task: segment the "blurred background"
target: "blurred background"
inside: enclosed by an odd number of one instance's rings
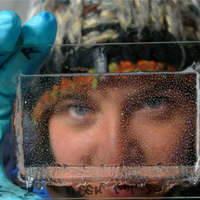
[[[29,13],[31,12],[30,8],[35,5],[36,5],[43,0],[0,0],[0,11],[5,10],[10,10],[16,12],[20,17],[22,21],[22,25],[25,21],[27,21],[28,12]]]

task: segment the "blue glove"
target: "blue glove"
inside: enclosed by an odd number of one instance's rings
[[[3,140],[9,124],[13,111],[13,104],[15,97],[15,92],[17,84],[17,75],[22,74],[33,74],[41,65],[50,52],[52,46],[36,46],[32,48],[32,53],[28,52],[30,51],[29,47],[21,49],[20,46],[23,45],[46,45],[53,44],[55,40],[57,29],[57,23],[55,18],[50,12],[44,11],[31,19],[25,23],[23,27],[21,27],[21,21],[18,15],[11,11],[2,11],[0,14],[0,147]],[[10,182],[6,177],[3,168],[2,161],[0,161],[0,198],[5,200],[10,199],[14,200],[25,199],[41,199],[33,194],[21,189],[15,185]]]

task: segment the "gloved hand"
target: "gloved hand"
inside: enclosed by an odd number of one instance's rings
[[[13,110],[13,104],[15,97],[15,92],[17,84],[17,75],[22,74],[33,74],[37,69],[44,61],[48,55],[51,49],[51,46],[38,46],[33,47],[20,48],[21,45],[46,45],[53,44],[55,40],[57,29],[57,23],[55,18],[50,12],[44,11],[31,19],[25,23],[23,27],[21,27],[21,21],[18,15],[11,11],[2,11],[0,14],[0,147],[8,127],[9,123]],[[4,172],[2,163],[0,160],[0,198],[5,200],[10,199],[14,200],[23,199],[41,199],[33,194],[21,189],[10,182],[7,179]]]

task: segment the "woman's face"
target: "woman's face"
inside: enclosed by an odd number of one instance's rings
[[[142,165],[187,165],[195,162],[188,160],[194,145],[196,125],[196,99],[191,98],[192,94],[186,91],[187,87],[183,87],[178,80],[172,75],[141,75],[133,76],[135,77],[120,78],[107,81],[99,81],[99,86],[95,89],[89,88],[68,92],[56,106],[49,122],[49,133],[51,146],[57,163],[71,165],[99,166],[103,164],[107,166],[113,165],[114,166],[122,164],[127,166]]]

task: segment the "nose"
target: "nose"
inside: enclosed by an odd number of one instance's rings
[[[143,154],[140,145],[132,131],[129,127],[128,120],[123,112],[115,108],[111,109],[111,108],[106,111],[105,117],[99,123],[99,128],[98,133],[96,138],[98,138],[96,142],[95,148],[95,152],[93,156],[93,165],[98,166],[102,164],[107,165],[121,165],[119,164],[128,165],[137,165],[142,164],[143,160]]]

